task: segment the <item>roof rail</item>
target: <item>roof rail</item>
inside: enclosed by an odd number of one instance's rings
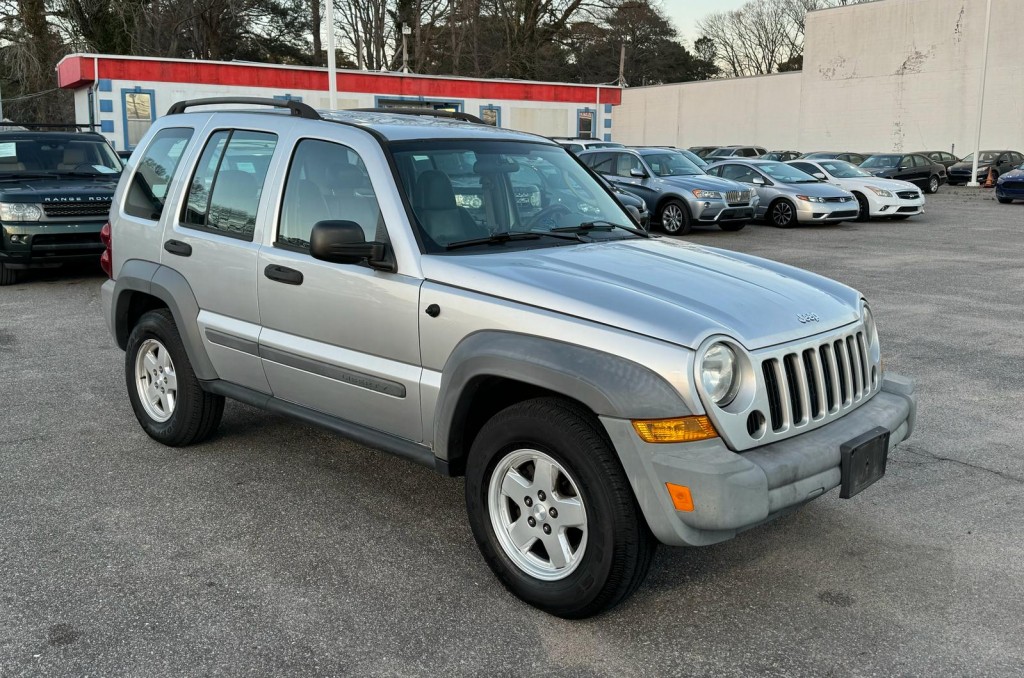
[[[17,122],[6,120],[0,121],[0,128],[5,127],[18,127],[26,129],[85,129],[93,131],[100,126],[95,124],[61,123],[35,123]]]
[[[471,123],[485,125],[487,124],[480,118],[471,114],[455,111],[439,110],[416,108],[364,108],[346,109],[352,112],[361,112],[424,116],[454,119]]]
[[[292,115],[308,119],[322,119],[318,112],[307,104],[292,100],[282,100],[254,97],[216,97],[181,101],[174,103],[168,111],[167,115],[171,115],[183,113],[189,108],[197,106],[235,104],[264,106],[289,109]]]

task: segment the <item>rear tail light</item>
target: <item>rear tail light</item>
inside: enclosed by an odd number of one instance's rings
[[[111,224],[109,222],[105,223],[100,232],[100,239],[105,248],[100,258],[100,265],[102,269],[108,276],[108,278],[112,278],[112,243]]]

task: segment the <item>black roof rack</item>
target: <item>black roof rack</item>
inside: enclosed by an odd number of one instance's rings
[[[94,131],[100,126],[95,124],[61,123],[32,123],[9,121],[0,121],[0,128],[13,127],[19,127],[28,130],[36,129],[49,130],[85,129],[88,131]]]
[[[424,116],[454,119],[470,123],[486,125],[484,121],[478,117],[471,114],[456,111],[438,110],[418,108],[377,108],[364,108],[346,109],[352,112],[361,112],[391,114]]]
[[[282,100],[254,97],[217,97],[209,98],[179,101],[173,104],[166,115],[171,115],[183,113],[189,108],[197,106],[214,105],[227,105],[231,104],[264,106],[289,109],[292,115],[308,119],[322,119],[318,112],[307,104],[292,100]]]

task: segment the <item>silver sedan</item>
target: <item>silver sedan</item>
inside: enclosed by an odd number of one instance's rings
[[[755,159],[732,159],[711,165],[707,173],[751,186],[760,198],[755,215],[757,219],[767,219],[772,225],[785,228],[801,223],[835,223],[858,218],[859,208],[856,198],[849,192],[821,181],[785,163]]]

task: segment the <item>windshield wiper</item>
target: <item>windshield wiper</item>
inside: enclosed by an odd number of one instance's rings
[[[595,220],[597,221],[584,222],[576,226],[555,228],[550,230],[551,233],[568,233],[583,234],[592,231],[611,231],[617,229],[621,229],[637,235],[648,237],[647,233],[638,229],[602,220]]]
[[[582,242],[578,236],[568,236],[556,234],[549,232],[532,231],[526,232],[515,232],[502,231],[493,234],[487,237],[457,241],[450,243],[445,246],[445,250],[451,250],[480,245],[484,245],[501,244],[514,241],[531,240],[539,239],[545,237]]]
[[[95,177],[113,177],[119,175],[121,171],[113,171],[108,173],[75,171],[62,171],[58,173],[61,176]]]
[[[41,178],[56,178],[60,176],[56,173],[36,172],[12,172],[0,174],[0,181],[6,181]]]

